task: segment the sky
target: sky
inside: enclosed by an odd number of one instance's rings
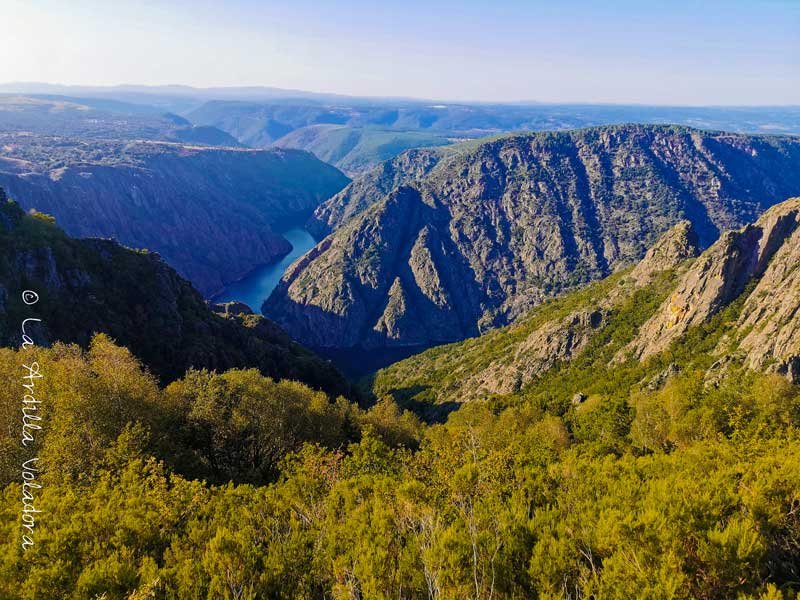
[[[83,85],[147,84],[152,85],[181,84],[201,87],[258,85],[365,96],[398,96],[455,101],[603,102],[682,105],[800,105],[800,0],[606,0],[518,1],[382,0],[192,1],[0,0],[0,82],[27,81]]]

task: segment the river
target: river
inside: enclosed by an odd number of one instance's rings
[[[311,249],[316,243],[313,237],[306,231],[300,228],[292,228],[280,234],[292,244],[292,251],[275,264],[260,266],[242,279],[229,285],[220,293],[214,297],[212,301],[220,303],[236,300],[246,303],[255,313],[260,313],[262,304],[278,284],[282,276],[291,263]]]

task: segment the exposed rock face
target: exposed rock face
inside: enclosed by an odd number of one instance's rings
[[[571,360],[583,350],[597,329],[604,324],[607,315],[601,310],[586,309],[577,311],[560,320],[546,323],[533,331],[522,341],[513,348],[512,354],[495,361],[486,368],[466,378],[460,395],[461,401],[467,401],[492,394],[507,394],[516,391],[559,363]]]
[[[392,159],[382,163],[352,182],[340,192],[328,199],[318,207],[307,224],[307,228],[317,240],[323,238],[371,205],[379,201],[396,188],[407,185],[420,180],[436,166],[445,154],[447,150],[431,148],[411,150],[403,153]]]
[[[784,216],[783,226],[787,229],[790,223],[794,223],[794,229],[781,246],[774,254],[765,272],[745,303],[739,319],[739,330],[747,332],[740,343],[740,350],[746,353],[746,363],[753,369],[770,369],[787,375],[792,381],[800,382],[800,228],[796,225],[800,217],[800,199],[795,199],[786,209],[791,212]]]
[[[387,165],[389,176],[373,185],[366,180],[356,182],[317,213],[326,224],[345,223],[291,269],[265,305],[265,310],[302,342],[323,347],[391,347],[458,340],[510,322],[545,299],[639,261],[658,236],[680,221],[689,220],[702,246],[712,243],[721,231],[750,222],[771,205],[800,190],[800,139],[716,134],[675,127],[620,126],[561,133],[529,134],[494,140],[450,154],[430,166],[435,156],[414,163],[413,185],[381,197],[382,192],[397,181],[409,182]],[[688,233],[676,233],[676,258],[691,255],[696,242]]]
[[[477,333],[473,316],[478,309],[477,297],[469,289],[459,290],[457,284],[469,277],[450,238],[442,238],[430,223],[435,219],[435,212],[422,198],[416,188],[397,188],[386,201],[375,206],[363,215],[369,235],[360,227],[344,227],[338,235],[329,237],[288,269],[277,290],[265,304],[265,309],[287,323],[301,320],[309,345],[326,346],[330,339],[338,340],[342,347],[354,346],[364,339],[379,346],[385,338],[396,340],[397,346],[425,343],[432,339],[441,342],[450,340],[454,329],[464,337]],[[302,303],[273,304],[288,289],[297,289],[306,300]],[[318,299],[323,302],[310,310],[305,310],[304,304],[312,304]],[[352,265],[351,270],[341,269],[342,264]]]
[[[793,242],[800,218],[800,200],[793,199],[770,209],[755,223],[736,231],[726,233],[694,263],[675,291],[656,314],[642,327],[636,340],[630,349],[641,359],[665,350],[673,340],[687,332],[689,328],[705,322],[739,296],[751,280],[763,276],[770,265],[768,278],[763,278],[758,287],[762,289],[761,297],[750,294],[743,318],[763,333],[747,335],[746,342],[761,357],[752,359],[760,363],[780,347],[779,354],[790,351],[791,342],[785,338],[780,341],[770,337],[769,344],[762,331],[766,326],[774,334],[781,330],[791,339],[792,331],[778,326],[782,319],[773,294],[779,284],[788,286],[786,293],[780,295],[777,304],[797,307],[792,291],[796,282],[787,271],[797,249],[797,244]],[[770,262],[777,252],[782,257],[773,266]],[[764,344],[757,352],[753,347],[753,343]],[[782,318],[790,318],[791,312]]]
[[[699,239],[690,221],[681,221],[661,237],[647,252],[642,260],[631,272],[631,277],[641,285],[647,284],[656,273],[673,268],[687,260],[696,257],[700,252]]]
[[[460,390],[459,397],[462,401],[482,397],[488,394],[507,394],[517,391],[561,362],[569,361],[581,353],[594,335],[606,325],[615,305],[629,297],[633,291],[650,283],[657,274],[683,265],[698,254],[697,237],[688,221],[682,221],[664,234],[659,239],[621,285],[612,288],[592,306],[577,309],[562,318],[545,322],[529,330],[523,322],[517,330],[527,330],[525,337],[511,334],[516,339],[501,357],[471,374],[464,373],[464,383]]]
[[[0,164],[0,183],[25,209],[34,208],[53,215],[70,235],[78,237],[110,237],[132,247],[153,249],[208,296],[259,265],[277,260],[292,249],[289,243],[272,229],[277,222],[305,219],[318,204],[341,189],[349,181],[342,173],[305,152],[293,150],[246,150],[201,148],[173,144],[116,142],[103,149],[105,163],[87,163],[83,145],[69,150],[66,167],[55,168],[30,163]]]
[[[4,204],[0,209],[13,227],[0,232],[0,315],[0,344],[17,346],[21,343],[19,326],[23,318],[34,317],[42,319],[41,326],[33,324],[27,329],[39,345],[60,341],[87,345],[95,333],[105,333],[128,348],[165,383],[179,377],[190,367],[223,370],[233,368],[258,368],[270,377],[296,379],[333,394],[348,393],[349,387],[343,377],[328,363],[299,346],[278,326],[259,316],[246,314],[245,306],[228,306],[227,318],[213,313],[197,291],[154,253],[129,250],[109,240],[72,240],[47,221],[24,214],[16,204]],[[20,296],[23,289],[35,290],[40,300],[32,307],[23,306]]]
[[[569,362],[581,357],[577,368],[592,377],[596,368],[600,382],[626,360],[643,360],[643,377],[637,385],[644,390],[658,390],[685,369],[704,369],[705,386],[717,385],[744,366],[761,371],[777,371],[800,383],[800,197],[772,207],[755,224],[725,235],[697,259],[679,260],[692,250],[683,242],[693,237],[685,223],[680,223],[662,237],[640,264],[629,273],[617,275],[532,310],[530,314],[511,325],[468,340],[428,350],[376,373],[372,391],[378,396],[390,395],[403,402],[462,402],[521,391],[559,364],[564,366],[563,376],[569,381]],[[696,350],[686,338],[679,340],[691,328],[685,323],[702,324],[737,299],[742,307],[735,322],[719,323],[721,329],[705,331],[720,341],[709,357],[707,348]],[[655,356],[674,341],[682,342],[676,354]],[[682,299],[681,310],[676,310],[675,297]],[[631,324],[642,323],[638,330]]]

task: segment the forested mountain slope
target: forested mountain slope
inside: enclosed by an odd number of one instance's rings
[[[17,347],[21,342],[21,325],[24,318],[33,317],[41,319],[41,324],[29,322],[28,333],[37,343],[74,342],[87,346],[95,333],[105,333],[132,351],[164,383],[182,376],[190,367],[220,370],[255,367],[271,377],[295,379],[332,394],[345,393],[349,386],[332,366],[295,343],[279,327],[257,315],[230,315],[226,318],[213,313],[197,291],[154,253],[127,249],[112,241],[95,239],[71,240],[43,214],[27,215],[14,203],[0,197],[0,343]],[[40,296],[34,307],[24,306],[21,295],[28,288]]]
[[[350,127],[335,125],[310,125],[293,131],[274,142],[273,147],[296,148],[308,151],[327,163],[335,165],[351,177],[356,177],[376,165],[393,158],[404,151],[413,148],[442,146],[452,143],[453,139],[445,134],[434,134],[423,131],[399,131],[377,127]]]
[[[409,152],[354,182],[317,212],[319,226],[336,230],[291,267],[264,307],[267,313],[305,344],[321,347],[352,348],[422,346],[462,339],[510,322],[549,297],[606,276],[641,259],[657,237],[679,221],[689,219],[703,247],[710,245],[722,231],[750,222],[771,205],[800,192],[800,142],[797,138],[710,133],[681,127],[629,125],[564,132],[517,135],[467,145],[456,153],[447,149]]]

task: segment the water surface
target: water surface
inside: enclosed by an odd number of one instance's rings
[[[229,285],[219,294],[215,296],[213,300],[220,303],[234,300],[244,302],[256,313],[260,313],[262,304],[278,284],[282,276],[291,263],[311,249],[316,243],[313,237],[306,231],[300,228],[292,228],[280,234],[292,244],[292,251],[276,263],[259,267],[242,279]]]

